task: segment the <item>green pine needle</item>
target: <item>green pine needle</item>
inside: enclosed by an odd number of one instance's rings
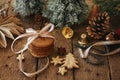
[[[76,23],[80,23],[86,19],[88,15],[89,10],[88,9],[87,5],[81,0],[50,0],[48,1],[47,10],[46,8],[43,12],[43,16],[46,17],[53,23],[57,26],[60,27],[64,27],[66,25],[70,26]]]

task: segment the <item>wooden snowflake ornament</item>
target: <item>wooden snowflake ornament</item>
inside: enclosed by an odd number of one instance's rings
[[[61,66],[64,67],[65,67],[69,69],[75,68],[79,68],[80,67],[76,64],[78,63],[75,59],[74,55],[72,53],[68,53],[64,59],[63,63],[65,63]]]
[[[64,60],[58,56],[57,57],[53,57],[51,63],[55,64],[53,65],[55,66],[59,64],[62,64],[62,60]]]
[[[15,58],[18,60],[22,59],[23,61],[25,59],[23,55],[21,54],[20,54]]]
[[[53,63],[55,67],[57,64],[60,64],[60,67],[57,68],[59,68],[58,72],[59,74],[64,75],[67,71],[67,69],[79,68],[80,67],[76,64],[78,63],[75,58],[73,54],[72,53],[68,53],[65,57],[66,58],[60,58],[59,56],[55,57],[53,57],[51,63]]]
[[[59,67],[59,69],[58,74],[59,72],[62,76],[63,75],[68,71],[64,68],[66,67]]]

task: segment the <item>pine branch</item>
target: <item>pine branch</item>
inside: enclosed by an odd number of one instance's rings
[[[55,24],[56,26],[63,27],[66,25],[70,26],[71,25],[75,24],[76,23],[80,23],[86,19],[89,11],[88,12],[88,7],[86,5],[83,1],[79,1],[78,3],[78,0],[51,0],[49,1],[48,2],[47,9],[43,11],[43,16],[48,18],[51,22]]]
[[[18,13],[22,16],[28,16],[38,12],[41,12],[42,8],[43,10],[44,4],[44,0],[16,0],[14,2],[14,7],[13,5],[14,9],[14,10],[17,14]]]

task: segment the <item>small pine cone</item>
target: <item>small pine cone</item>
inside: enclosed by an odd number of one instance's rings
[[[110,17],[109,17],[108,13],[104,12],[102,13],[98,13],[96,17],[94,17],[90,20],[89,21],[89,25],[86,29],[86,31],[88,34],[89,35],[94,38],[97,39],[99,39],[103,37],[109,30],[110,29],[109,26]]]

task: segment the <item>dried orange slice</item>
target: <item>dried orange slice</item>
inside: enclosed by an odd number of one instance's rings
[[[64,27],[62,31],[62,35],[66,38],[71,38],[73,36],[74,32],[71,28],[66,26],[67,27]]]

